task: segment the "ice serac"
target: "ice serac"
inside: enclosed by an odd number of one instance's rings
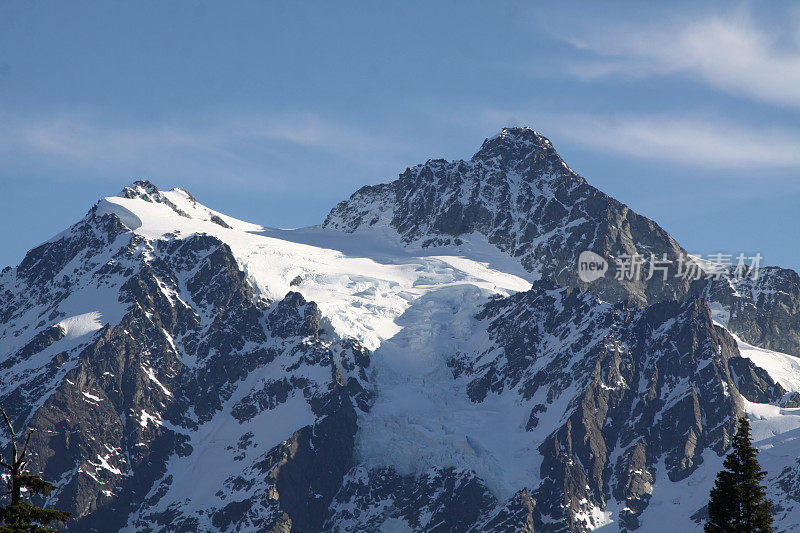
[[[487,140],[469,161],[432,160],[408,169],[391,183],[364,187],[333,209],[324,222],[325,227],[350,232],[376,227],[392,228],[405,243],[429,246],[458,243],[475,233],[481,234],[491,243],[518,260],[528,270],[562,285],[584,288],[606,301],[628,300],[639,305],[683,297],[688,291],[688,282],[675,276],[675,262],[683,250],[668,233],[656,224],[590,185],[561,159],[549,140],[530,128],[504,128],[500,134]],[[666,258],[674,263],[665,282],[660,271],[649,279],[615,280],[615,259],[639,253],[643,257]],[[577,276],[577,258],[584,249],[596,252],[610,264],[608,275],[588,285]],[[649,267],[645,264],[643,272],[647,275]]]

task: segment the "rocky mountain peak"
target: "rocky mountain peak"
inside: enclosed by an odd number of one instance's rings
[[[667,277],[630,280],[615,275],[616,258],[648,255],[667,256],[673,261],[685,253],[669,234],[652,221],[632,211],[628,207],[591,186],[567,166],[549,140],[530,127],[503,128],[498,136],[487,139],[470,161],[432,160],[407,170],[391,183],[363,188],[331,211],[323,226],[347,232],[382,226],[395,230],[402,242],[410,246],[458,246],[475,233],[481,234],[488,242],[517,260],[534,278],[549,277],[561,285],[585,288],[605,301],[632,301],[641,304],[681,297],[688,291],[688,282],[671,274]],[[577,255],[586,250],[599,254],[611,267],[607,276],[590,285],[578,278]]]
[[[479,149],[471,159],[475,162],[481,161],[486,162],[494,161],[503,166],[515,166],[526,161],[542,159],[557,159],[557,163],[563,163],[549,140],[530,127],[505,127],[499,134],[485,140]]]

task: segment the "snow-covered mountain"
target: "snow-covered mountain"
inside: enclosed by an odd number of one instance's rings
[[[590,249],[612,263],[622,255],[654,253],[676,259],[684,250],[659,226],[587,184],[561,160],[548,140],[528,128],[511,128],[486,141],[470,161],[433,161],[408,169],[393,183],[363,188],[332,210],[322,226],[280,231],[237,220],[203,206],[185,190],[161,191],[144,180],[98,202],[80,222],[28,253],[21,264],[0,273],[0,401],[19,424],[34,428],[32,468],[59,485],[47,503],[74,513],[69,531],[475,531],[700,530],[708,492],[725,455],[738,415],[750,415],[780,532],[793,530],[800,518],[800,280],[794,271],[770,267],[756,280],[615,279],[613,272],[590,284],[577,277],[577,254]]]
[[[562,285],[582,287],[609,301],[629,299],[640,304],[683,297],[688,291],[689,281],[674,276],[618,281],[613,274],[587,285],[578,278],[575,266],[580,253],[585,250],[595,251],[615,267],[614,257],[637,254],[665,257],[674,262],[684,251],[669,234],[652,221],[632,211],[626,206],[591,186],[561,159],[548,139],[529,128],[505,128],[499,135],[486,140],[470,161],[432,160],[408,169],[392,183],[364,187],[333,209],[322,227],[352,232],[375,227],[392,228],[401,242],[427,247],[461,243],[467,235],[480,234],[489,242],[515,259],[534,276],[551,279]]]

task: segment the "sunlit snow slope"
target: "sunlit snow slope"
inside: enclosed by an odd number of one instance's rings
[[[162,193],[175,206],[190,217],[182,216],[166,204],[111,196],[101,201],[100,212],[112,212],[129,223],[134,232],[152,240],[173,236],[183,237],[197,233],[213,235],[229,245],[253,284],[268,298],[280,298],[292,289],[317,303],[336,334],[357,338],[372,350],[399,332],[401,327],[396,320],[417,298],[448,286],[469,285],[502,295],[529,289],[528,274],[503,253],[484,242],[480,234],[460,246],[447,249],[408,249],[400,246],[391,234],[370,233],[353,235],[314,227],[292,230],[270,229],[234,219],[206,208],[180,188]],[[228,228],[214,222],[211,217],[218,217]]]

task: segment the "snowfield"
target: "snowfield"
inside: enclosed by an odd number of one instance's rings
[[[204,233],[218,238],[228,244],[256,288],[268,299],[280,299],[291,290],[299,292],[308,300],[316,302],[336,334],[356,338],[373,350],[402,329],[396,321],[415,300],[435,290],[448,286],[467,284],[501,295],[527,290],[532,279],[518,264],[507,270],[499,268],[509,266],[513,261],[478,235],[452,250],[452,255],[444,255],[441,247],[431,251],[402,248],[389,233],[350,234],[314,227],[292,230],[271,229],[240,221],[208,209],[195,201],[183,189],[174,189],[162,194],[192,218],[181,216],[166,204],[111,196],[101,201],[101,212],[112,212],[124,220],[133,221],[135,233],[151,240],[171,237],[185,238],[193,234]],[[231,227],[226,228],[212,221],[210,217],[218,217]],[[297,277],[300,284],[291,284]]]
[[[743,341],[736,335],[732,334],[737,342],[741,355],[751,360],[758,366],[767,371],[771,377],[785,389],[792,392],[800,392],[800,358],[779,352],[757,347],[749,344]]]

